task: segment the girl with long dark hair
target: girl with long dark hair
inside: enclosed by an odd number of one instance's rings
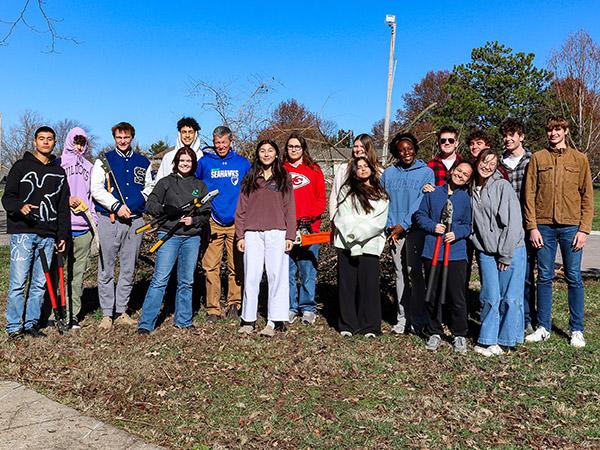
[[[373,337],[381,333],[381,311],[379,281],[379,257],[385,245],[385,230],[388,212],[389,196],[379,182],[376,170],[367,157],[359,156],[352,161],[349,174],[339,193],[337,210],[334,218],[336,226],[334,245],[338,250],[338,276],[340,316],[339,321],[339,329],[342,336],[351,336],[357,334]]]
[[[318,164],[316,164],[310,155],[306,139],[298,133],[292,133],[287,140],[283,166],[291,175],[293,184],[297,221],[306,221],[312,232],[320,232],[321,217],[326,207],[326,193],[324,176]],[[315,298],[315,288],[319,249],[319,243],[308,246],[298,246],[293,248],[290,253],[289,277],[290,287],[290,299],[289,320],[291,324],[301,315],[302,322],[310,324],[315,322],[317,305]],[[298,276],[300,283],[296,282]]]
[[[265,265],[268,279],[268,319],[266,327],[261,331],[261,335],[271,337],[275,334],[276,323],[286,322],[289,317],[289,252],[292,248],[296,229],[296,219],[294,197],[291,176],[283,167],[278,146],[273,140],[264,140],[258,143],[254,160],[248,174],[244,177],[235,215],[235,226],[238,250],[244,253],[244,297],[242,307],[242,325],[237,332],[241,334],[251,334],[257,317],[259,288]]]
[[[352,151],[352,157],[345,163],[340,166],[335,173],[329,200],[329,208],[330,220],[334,220],[338,205],[339,192],[343,184],[348,178],[351,168],[352,161],[356,158],[360,157],[364,157],[368,160],[370,165],[374,168],[375,175],[378,179],[383,172],[383,166],[378,162],[376,153],[375,142],[372,137],[368,134],[363,133],[358,135],[354,141]]]

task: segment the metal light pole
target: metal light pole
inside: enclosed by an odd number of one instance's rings
[[[0,113],[0,179],[2,176],[2,134],[2,113]]]
[[[396,24],[395,15],[386,15],[385,21],[391,29],[391,41],[389,61],[387,94],[386,111],[384,129],[384,144],[382,157],[384,161],[387,158],[389,142],[390,115],[391,107],[391,100],[394,72],[394,52],[395,44]]]

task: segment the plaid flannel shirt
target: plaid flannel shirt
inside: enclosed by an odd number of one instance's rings
[[[445,185],[447,175],[449,172],[443,162],[440,155],[427,163],[427,166],[433,170],[435,177],[435,186]],[[462,158],[457,152],[456,159],[452,167],[453,168]]]
[[[505,168],[509,176],[509,180],[519,199],[522,205],[524,198],[525,179],[528,167],[532,154],[529,150],[525,150],[525,153],[514,170],[504,164],[504,158],[507,155],[499,155],[499,160],[500,166]]]

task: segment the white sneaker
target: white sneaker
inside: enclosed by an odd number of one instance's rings
[[[311,311],[304,311],[302,317],[302,323],[308,324],[312,324],[314,323],[316,319],[316,315],[315,312]]]
[[[525,341],[528,342],[537,342],[544,341],[550,338],[550,331],[546,330],[543,326],[539,326],[535,332],[525,337]]]
[[[490,349],[490,347],[486,347],[478,345],[476,345],[473,349],[474,352],[482,355],[486,357],[491,357],[493,354]]]
[[[298,315],[297,313],[293,311],[289,311],[289,315],[288,322],[291,324],[293,324],[298,317]]]
[[[454,352],[456,353],[463,354],[467,353],[467,345],[466,338],[461,336],[458,336],[454,338],[453,342]]]
[[[570,345],[576,348],[581,348],[585,347],[586,343],[582,331],[572,331],[571,336]]]
[[[275,331],[273,326],[268,324],[267,324],[260,333],[260,336],[269,337],[274,337],[275,335]]]
[[[363,336],[366,338],[374,338],[377,336],[373,333],[367,333]]]
[[[434,334],[435,335],[431,335],[425,347],[427,350],[434,351],[438,350],[439,347],[441,343],[441,339],[440,335]]]
[[[237,333],[241,335],[249,335],[253,333],[254,331],[254,326],[252,325],[247,324],[242,326],[238,329]]]
[[[399,324],[393,325],[395,326],[391,328],[391,331],[392,333],[400,335],[405,333],[405,325],[403,324],[397,323]]]
[[[499,355],[504,353],[504,350],[497,344],[496,344],[488,347],[488,349],[491,353],[493,355]]]
[[[348,331],[341,331],[340,334],[341,337],[352,337],[352,333]]]

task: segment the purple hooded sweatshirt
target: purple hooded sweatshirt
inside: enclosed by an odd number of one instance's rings
[[[68,133],[59,163],[66,173],[69,186],[72,197],[79,197],[88,207],[96,224],[98,221],[91,195],[90,188],[93,164],[86,159],[85,155],[88,149],[87,141],[82,153],[77,153],[75,149],[74,136],[81,135],[87,138],[86,132],[81,127],[75,127]],[[92,228],[85,213],[81,211],[75,212],[71,211],[71,229],[74,235],[80,234]]]

